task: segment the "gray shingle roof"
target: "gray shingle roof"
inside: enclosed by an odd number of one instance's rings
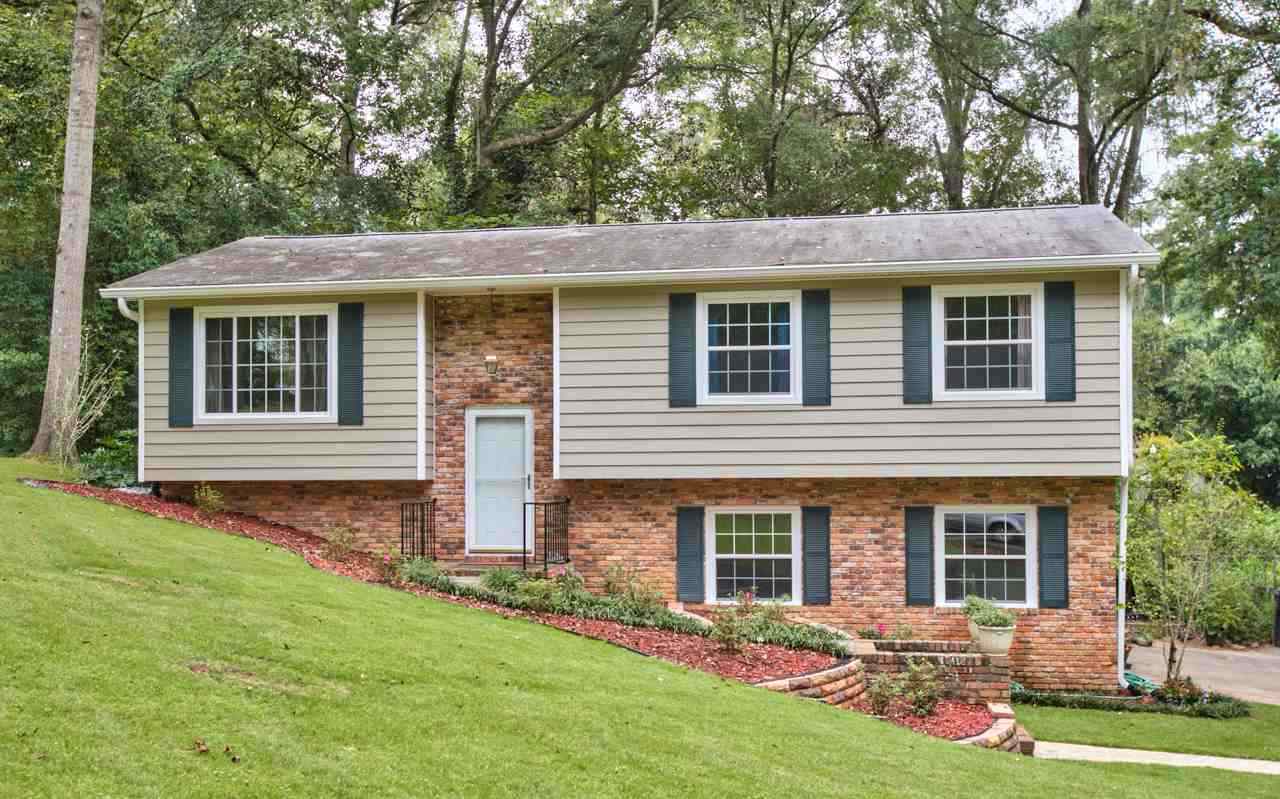
[[[518,276],[542,280],[563,276],[589,276],[616,273],[665,272],[735,270],[768,267],[840,267],[841,273],[921,263],[1117,256],[1117,262],[1153,260],[1155,251],[1135,232],[1101,206],[1078,205],[1013,209],[665,223],[520,228],[412,233],[250,237],[186,258],[110,285],[106,295],[157,294],[165,289],[265,287],[314,283],[360,283],[465,278],[477,284]]]

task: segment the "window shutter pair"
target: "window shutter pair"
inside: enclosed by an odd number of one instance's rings
[[[803,404],[807,406],[831,406],[831,365],[830,290],[821,289],[801,291],[801,384]],[[696,350],[697,332],[696,293],[672,293],[669,298],[668,356],[669,376],[669,407],[695,407],[697,403],[697,381]]]
[[[363,355],[364,307],[362,303],[343,303],[338,305],[338,330],[337,395],[338,421],[340,425],[363,425]],[[169,427],[192,427],[194,414],[194,313],[192,307],[173,307],[169,314]]]
[[[1045,401],[1072,401],[1076,400],[1075,332],[1075,294],[1073,282],[1045,282],[1044,288],[1045,342]],[[903,286],[902,308],[903,324],[903,402],[909,404],[932,403],[932,295],[930,286]]]
[[[1068,513],[1066,507],[1040,507],[1037,511],[1039,608],[1068,608],[1069,586],[1068,563]],[[906,570],[906,604],[910,606],[931,606],[935,604],[934,587],[934,507],[915,506],[905,508]]]
[[[830,507],[806,507],[801,509],[802,554],[802,604],[807,605],[830,605]],[[705,566],[708,555],[705,545],[705,509],[701,507],[679,507],[677,511],[676,545],[677,549],[677,599],[682,602],[701,603],[706,601]]]

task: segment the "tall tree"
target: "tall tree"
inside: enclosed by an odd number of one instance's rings
[[[77,406],[80,374],[83,298],[89,229],[97,100],[102,45],[103,13],[102,0],[78,0],[73,31],[72,60],[64,157],[60,220],[45,388],[39,427],[28,454],[34,455],[63,454],[74,450],[76,442],[64,440],[67,426],[60,423],[59,416]]]
[[[1177,89],[1177,57],[1191,51],[1199,36],[1187,26],[1179,0],[1079,0],[1072,15],[1033,25],[1015,25],[978,14],[973,23],[971,35],[1001,40],[1009,45],[1009,60],[1002,69],[1016,75],[1015,86],[1005,86],[996,70],[984,65],[958,45],[949,50],[975,86],[998,103],[1042,125],[1066,131],[1075,137],[1078,200],[1085,204],[1105,203],[1122,217],[1129,213],[1139,177],[1139,159],[1151,106]]]

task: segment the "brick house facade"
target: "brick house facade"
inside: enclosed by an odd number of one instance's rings
[[[436,497],[440,556],[451,560],[464,558],[465,414],[469,406],[526,405],[533,411],[534,491],[536,498],[569,497],[571,562],[595,591],[612,565],[636,570],[671,599],[675,594],[677,506],[830,506],[830,604],[795,607],[792,615],[853,631],[869,624],[911,624],[917,636],[960,641],[969,637],[965,621],[957,609],[906,605],[904,507],[916,505],[1064,505],[1070,509],[1069,597],[1068,608],[1022,610],[1010,662],[1014,678],[1032,687],[1107,690],[1115,681],[1116,514],[1113,509],[1115,482],[1106,478],[934,478],[555,480],[553,472],[553,302],[550,293],[435,297],[433,307],[435,472],[433,481],[367,481],[227,482],[218,484],[230,508],[324,534],[337,525],[351,526],[362,549],[399,545],[399,502],[427,496]],[[168,494],[189,494],[190,484],[166,484]],[[496,372],[486,370],[485,356],[496,356]]]

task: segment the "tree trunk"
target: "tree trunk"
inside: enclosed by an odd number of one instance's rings
[[[458,145],[457,124],[466,56],[472,9],[471,3],[466,0],[456,56],[444,100],[444,111],[442,120],[439,150],[443,158],[446,175],[448,196],[447,210],[449,214],[460,214],[465,210],[467,188],[464,156]]]
[[[1147,106],[1143,104],[1135,113],[1131,126],[1127,150],[1124,155],[1124,161],[1113,211],[1120,219],[1126,219],[1131,209],[1132,197],[1136,183],[1147,110]]]
[[[96,109],[102,38],[102,0],[78,0],[73,34],[71,74],[64,158],[59,237],[55,265],[55,279],[50,328],[48,364],[40,425],[28,455],[45,455],[75,444],[55,440],[56,417],[74,400],[79,378],[84,281],[89,225]]]

